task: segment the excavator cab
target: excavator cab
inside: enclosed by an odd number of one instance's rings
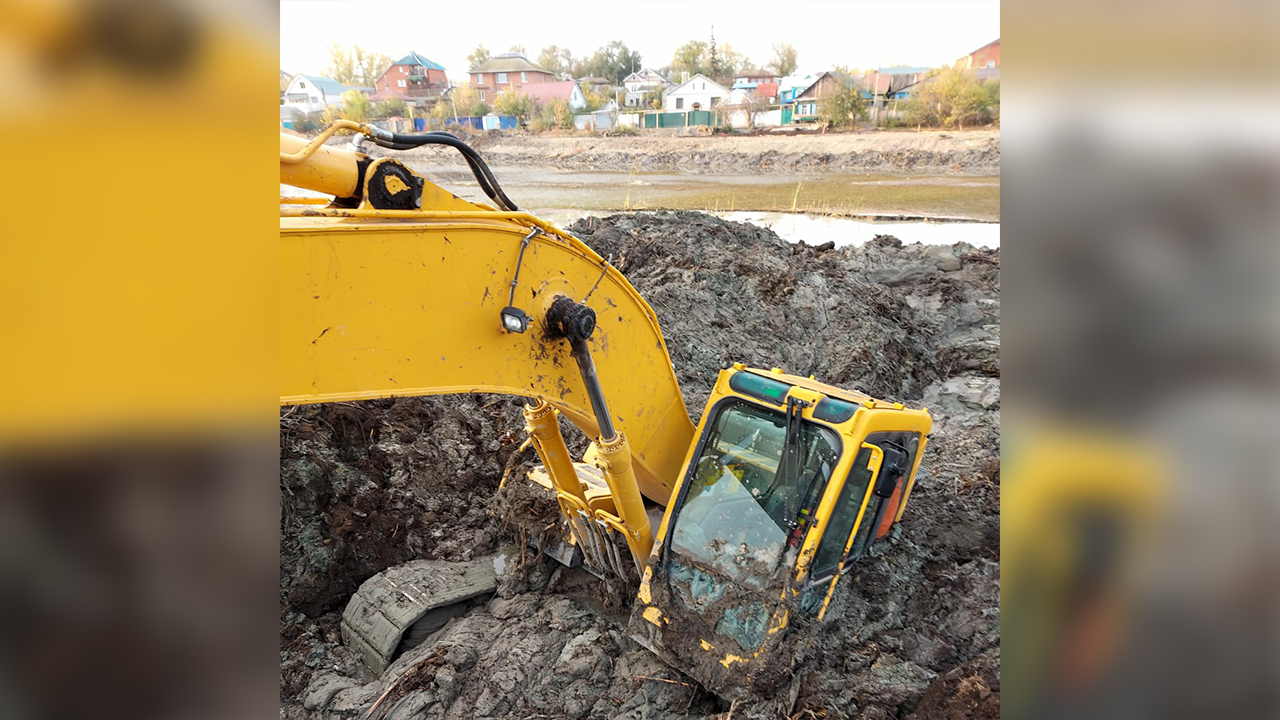
[[[800,377],[736,366],[722,372],[698,428],[697,438],[657,533],[629,626],[635,639],[723,696],[733,697],[755,682],[784,678],[791,654],[780,651],[788,624],[822,620],[840,576],[876,539],[886,536],[905,508],[931,424],[930,415]]]

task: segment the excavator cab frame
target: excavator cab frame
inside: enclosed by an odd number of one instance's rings
[[[758,680],[777,679],[794,654],[778,652],[789,624],[823,620],[841,575],[877,539],[886,536],[905,510],[933,422],[926,411],[909,409],[777,370],[765,371],[737,365],[721,372],[700,422],[680,480],[673,491],[641,581],[630,623],[633,638],[721,695],[732,698]],[[757,435],[727,463],[720,462],[712,483],[705,482],[707,465],[718,461],[715,445],[725,414],[744,407],[761,417],[772,415],[790,442],[769,444],[762,454]],[[729,486],[715,491],[726,507],[732,503],[755,510],[716,520],[699,519],[705,552],[692,551],[692,543],[681,548],[680,535],[696,493],[708,494],[707,486]],[[816,442],[803,443],[794,468],[822,467],[821,473],[787,473],[786,465],[799,434],[789,428],[793,423],[810,430],[810,437],[834,439],[821,463],[804,462]],[[767,485],[734,465],[744,455],[756,462],[774,456],[764,467],[775,475]],[[778,522],[777,486],[792,489],[778,526],[754,533],[766,517]],[[722,536],[707,538],[708,527]],[[744,522],[753,515],[761,523]]]

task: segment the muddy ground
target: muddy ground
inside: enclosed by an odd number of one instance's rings
[[[611,137],[536,135],[520,132],[463,133],[494,168],[526,166],[596,172],[718,174],[854,173],[935,173],[977,175],[999,175],[1000,137],[999,130],[971,130],[959,132],[927,131],[880,131],[790,135],[682,137],[650,131],[638,137]],[[444,157],[446,161],[461,166],[460,162],[435,149],[420,149],[402,153],[404,159]]]
[[[935,425],[908,513],[890,540],[874,547],[842,582],[825,627],[783,693],[733,706],[733,717],[932,718],[999,716],[999,252],[969,247],[919,246],[885,236],[862,246],[835,249],[788,244],[766,230],[687,211],[586,218],[568,229],[617,264],[657,311],[691,415],[700,415],[717,370],[735,361],[786,370],[933,410]],[[504,583],[499,596],[455,621],[438,637],[404,654],[381,679],[368,677],[338,637],[339,613],[360,582],[388,566],[416,558],[467,560],[515,540],[509,519],[493,513],[493,498],[504,470],[523,438],[519,402],[490,395],[344,403],[284,410],[281,419],[281,717],[361,718],[384,693],[375,715],[397,718],[534,717],[724,717],[732,708],[627,638],[625,605],[603,601],[594,583],[545,562],[528,568],[528,582]]]

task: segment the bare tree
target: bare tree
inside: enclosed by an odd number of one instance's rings
[[[773,58],[769,66],[778,76],[783,77],[791,75],[795,72],[798,66],[798,54],[795,48],[789,43],[775,43],[772,47],[774,54]]]

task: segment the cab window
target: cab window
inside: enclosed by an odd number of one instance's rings
[[[810,578],[816,581],[828,578],[834,573],[842,557],[845,546],[852,532],[871,480],[871,471],[866,468],[872,453],[863,448],[857,456],[839,496],[811,566]],[[919,432],[879,432],[868,435],[867,442],[883,447],[888,443],[894,443],[908,449],[907,468],[913,466],[919,443]],[[857,536],[849,554],[849,559],[855,559],[861,555],[873,530],[874,520],[884,499],[872,494],[865,511],[862,522],[858,527]],[[910,476],[904,476],[902,483]]]

